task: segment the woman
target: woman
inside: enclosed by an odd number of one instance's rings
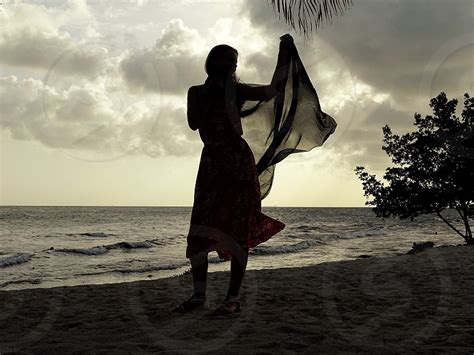
[[[213,313],[222,314],[231,313],[241,310],[238,295],[247,264],[249,249],[267,240],[285,227],[283,223],[261,213],[261,199],[259,182],[253,154],[247,143],[241,136],[243,132],[240,120],[240,114],[244,100],[257,101],[266,100],[275,96],[284,88],[284,67],[288,64],[290,51],[295,47],[291,35],[285,35],[281,40],[276,69],[270,85],[254,87],[238,82],[235,75],[238,53],[234,48],[223,44],[212,48],[206,60],[205,67],[208,77],[204,85],[190,87],[188,94],[188,123],[191,129],[198,130],[204,144],[196,183],[190,230],[187,239],[186,257],[191,260],[194,289],[194,293],[189,299],[176,307],[173,311],[185,313],[206,305],[206,282],[208,266],[207,254],[211,251],[217,251],[220,258],[226,261],[231,260],[231,276],[229,288],[223,304]]]

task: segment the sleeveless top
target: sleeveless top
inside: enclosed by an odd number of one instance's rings
[[[201,139],[205,145],[213,142],[226,140],[235,135],[242,136],[243,132],[242,127],[236,87],[234,84],[225,84],[224,80],[217,78],[208,77],[204,85],[198,86],[198,99],[201,106],[201,110],[203,119],[199,128],[199,132]]]

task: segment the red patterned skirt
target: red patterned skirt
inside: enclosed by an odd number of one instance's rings
[[[212,251],[216,251],[221,259],[228,261],[243,248],[248,250],[267,240],[272,236],[284,229],[285,224],[267,216],[261,212],[261,201],[260,188],[253,153],[244,139],[236,134],[207,144],[203,148],[196,182],[190,229],[187,238],[186,258],[190,258],[195,255]]]

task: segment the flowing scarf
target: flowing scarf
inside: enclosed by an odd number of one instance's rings
[[[323,144],[334,131],[337,125],[333,118],[321,110],[319,99],[295,47],[288,64],[284,69],[284,88],[276,97],[263,101],[256,102],[245,101],[240,114],[244,138],[254,154],[260,185],[262,201],[269,193],[272,186],[275,169],[275,165],[291,154],[301,152],[307,152]]]

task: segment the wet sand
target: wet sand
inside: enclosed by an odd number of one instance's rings
[[[367,353],[434,352],[470,354],[474,353],[474,247],[459,246],[430,249],[418,254],[383,258],[372,258],[315,265],[311,267],[247,271],[241,291],[242,312],[222,317],[211,317],[210,313],[225,296],[229,280],[228,271],[208,274],[208,294],[211,310],[198,311],[183,315],[170,312],[171,308],[192,294],[192,276],[188,274],[166,279],[125,283],[0,292],[0,353],[16,352],[29,353],[186,353],[194,352],[216,353],[263,353],[272,354],[276,352],[333,353]]]

